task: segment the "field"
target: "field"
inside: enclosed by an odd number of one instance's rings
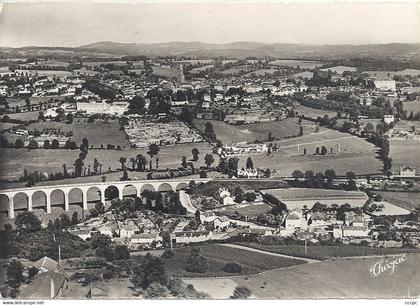
[[[209,270],[205,273],[191,273],[185,270],[186,263],[191,251],[192,247],[189,247],[174,249],[175,255],[173,258],[164,258],[163,260],[169,274],[181,277],[194,277],[217,276],[228,276],[233,274],[222,270],[226,263],[234,261],[242,265],[242,274],[253,274],[268,270],[275,268],[289,267],[290,266],[305,263],[301,260],[273,256],[240,249],[230,248],[215,244],[200,246],[202,254],[207,260],[209,264]]]
[[[248,205],[245,207],[238,206],[232,207],[228,207],[224,210],[221,213],[221,214],[229,216],[229,215],[233,215],[237,214],[241,216],[256,216],[261,214],[265,214],[271,210],[273,208],[269,205],[264,203],[265,204],[252,204]]]
[[[383,192],[374,192],[380,194],[381,194],[386,201],[400,207],[411,210],[413,209],[420,208],[420,192],[387,192],[381,191]]]
[[[329,70],[336,73],[341,75],[342,74],[346,71],[350,71],[353,72],[357,71],[357,69],[356,67],[340,66],[336,66],[332,67],[321,69],[321,71],[329,71]]]
[[[315,245],[311,245],[307,247],[307,254],[305,254],[305,249],[304,245],[263,245],[251,242],[241,242],[238,244],[266,251],[299,257],[304,257],[319,260],[327,260],[333,258],[342,257],[365,256],[390,255],[394,255],[402,253],[420,253],[420,249],[381,248],[373,248],[360,246],[348,245],[327,246]]]
[[[291,67],[295,68],[300,67],[300,69],[306,69],[311,70],[309,69],[314,69],[323,65],[325,63],[315,61],[297,60],[279,59],[281,60],[276,60],[269,63],[270,65],[279,66]]]
[[[403,103],[404,111],[405,109],[408,113],[408,114],[412,111],[413,111],[415,115],[415,113],[420,112],[420,101],[417,100],[413,101],[405,102]]]
[[[68,76],[72,75],[72,72],[67,71],[49,70],[15,70],[15,72],[31,75],[47,76],[51,76],[60,77]]]
[[[341,259],[313,264],[306,264],[284,270],[280,269],[268,271],[264,273],[245,277],[231,278],[237,285],[248,287],[256,298],[265,299],[279,298],[283,299],[336,298],[400,298],[415,297],[420,295],[420,287],[418,283],[420,279],[420,271],[418,267],[420,263],[420,254],[406,256],[405,261],[397,266],[393,274],[388,270],[375,277],[370,271],[371,266],[378,262],[382,258],[365,258]]]
[[[28,126],[28,130],[34,130],[36,129],[40,131],[45,128],[57,128],[64,132],[73,131],[72,141],[76,142],[77,146],[81,144],[83,138],[87,138],[89,142],[89,146],[93,145],[95,148],[99,148],[101,144],[106,148],[107,144],[118,145],[123,149],[129,149],[131,146],[130,142],[126,139],[126,135],[124,131],[120,130],[120,126],[118,120],[110,120],[106,121],[100,120],[91,123],[87,123],[87,119],[81,118],[75,118],[72,124],[67,124],[59,122],[41,122],[32,124]]]
[[[408,140],[390,140],[390,156],[392,159],[392,168],[394,172],[399,172],[400,167],[406,165],[413,166],[420,170],[420,159],[419,155],[420,149],[420,141]]]
[[[251,181],[253,180],[243,180],[241,181],[210,181],[207,183],[201,185],[194,189],[194,194],[200,194],[204,196],[214,196],[215,192],[221,188],[225,188],[232,189],[230,188],[241,187],[244,191],[251,190],[251,191],[256,190],[264,189],[277,188],[287,185],[287,183],[280,180],[276,181],[271,180],[271,181],[257,180]]]
[[[189,72],[193,74],[202,72],[213,68],[215,66],[212,64],[210,65],[206,65],[204,66],[191,69]]]
[[[152,66],[153,72],[153,74],[159,76],[169,78],[179,78],[180,76],[180,72],[178,69],[168,68],[157,66]]]
[[[270,155],[262,154],[253,154],[252,158],[254,162],[254,166],[262,168],[269,168],[276,171],[278,176],[290,176],[294,170],[302,170],[300,171],[312,170],[315,172],[321,171],[323,172],[327,169],[334,169],[337,175],[343,175],[350,170],[357,174],[380,173],[382,169],[382,164],[380,160],[376,158],[376,149],[374,145],[360,138],[332,130],[325,130],[317,133],[307,134],[295,138],[282,140],[273,142],[279,147],[279,151],[274,152]],[[315,149],[322,146],[326,146],[328,154],[324,155],[314,155]],[[240,160],[240,167],[244,165],[249,155],[244,154],[239,156]],[[303,155],[304,148],[307,150],[307,154]],[[331,148],[334,150],[331,155]],[[351,163],[351,168],[348,167]]]
[[[222,71],[222,74],[227,75],[237,75],[250,72],[251,70],[252,72],[252,67],[244,65],[245,66],[238,66]]]
[[[246,77],[261,76],[266,76],[264,75],[268,74],[272,75],[278,71],[280,71],[277,69],[260,69],[248,73],[242,76]]]
[[[328,115],[331,119],[331,117],[335,117],[337,116],[337,112],[329,110],[327,110],[317,109],[305,106],[298,103],[294,103],[294,108],[296,112],[300,115],[304,115],[306,117],[315,119],[319,117],[323,117],[324,115]]]
[[[360,207],[365,204],[368,198],[366,194],[362,192],[354,191],[334,190],[303,188],[285,188],[281,189],[260,190],[261,192],[271,194],[286,204],[289,210],[297,208],[302,209],[305,204],[310,209],[317,201],[329,205],[336,204],[340,205],[344,203],[347,203],[354,207]]]
[[[241,142],[251,142],[257,140],[266,140],[270,131],[273,137],[280,139],[284,139],[284,138],[298,135],[299,131],[299,126],[297,123],[298,119],[294,118],[290,118],[284,120],[265,123],[259,123],[243,125],[231,125],[221,121],[212,120],[196,119],[194,120],[194,124],[199,130],[204,131],[206,122],[211,122],[212,124],[217,138],[221,140],[223,144],[235,144]],[[304,128],[304,134],[311,133],[315,130],[315,124],[308,121],[303,121],[302,124]]]
[[[62,165],[67,164],[68,169],[72,169],[74,161],[78,158],[80,150],[71,150],[59,149],[55,150],[39,149],[28,151],[25,149],[2,149],[0,151],[1,158],[0,163],[0,180],[11,180],[19,178],[22,174],[24,168],[31,172],[35,171],[48,172],[50,173],[62,171]],[[192,158],[191,149],[195,147],[199,149],[200,154],[199,161],[194,162],[195,167],[204,166],[204,155],[212,152],[212,147],[205,143],[196,143],[194,144],[187,144],[161,147],[159,154],[159,169],[172,168],[177,168],[181,166],[181,157],[186,155],[187,159]],[[131,157],[135,157],[136,155],[141,153],[149,159],[147,153],[148,149],[135,149],[122,151],[116,150],[105,150],[96,149],[90,150],[84,162],[86,166],[93,163],[95,157],[103,164],[102,170],[106,172],[109,166],[113,171],[122,167],[118,160],[121,157],[127,157],[127,166],[131,166],[129,161]],[[215,154],[215,165],[219,160]]]

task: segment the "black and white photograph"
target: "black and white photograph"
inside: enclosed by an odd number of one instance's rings
[[[112,300],[126,303],[194,300],[198,302],[246,300],[275,300],[280,304],[300,300],[304,302],[374,302],[383,299],[403,305],[417,305],[420,297],[420,1],[254,1],[146,0],[58,1],[0,1],[0,304],[59,304],[68,301],[91,303]]]

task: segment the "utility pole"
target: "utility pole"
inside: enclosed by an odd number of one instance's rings
[[[304,246],[305,248],[304,247],[305,251],[305,255],[307,255],[307,239],[305,236],[304,242]]]

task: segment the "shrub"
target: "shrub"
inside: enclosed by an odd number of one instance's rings
[[[247,299],[251,296],[251,292],[247,287],[241,286],[237,286],[239,287],[236,287],[233,294],[230,298],[233,299]]]
[[[235,262],[229,262],[223,267],[223,271],[230,273],[241,273],[242,271],[242,267],[239,263]]]
[[[164,258],[170,258],[174,257],[175,254],[174,253],[172,250],[166,250],[162,253],[161,257]]]

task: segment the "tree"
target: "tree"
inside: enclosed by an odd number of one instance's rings
[[[315,154],[318,154],[316,155],[320,154],[320,150],[319,147],[316,147],[315,152]]]
[[[185,169],[188,167],[187,162],[187,160],[185,156],[183,156],[181,162],[181,166]]]
[[[246,169],[254,169],[254,165],[251,157],[248,157],[246,161]]]
[[[78,224],[79,222],[78,212],[76,210],[72,215],[71,220],[71,224],[74,225]]]
[[[16,229],[20,232],[24,233],[25,232],[35,232],[40,230],[41,228],[41,222],[34,213],[29,211],[25,211],[24,213],[18,214],[15,220]]]
[[[158,145],[154,143],[153,143],[149,145],[149,148],[147,153],[151,158],[157,155],[158,155],[159,151],[159,149],[160,149]]]
[[[199,159],[198,154],[199,156],[199,150],[195,147],[192,149],[193,161],[198,161]]]
[[[22,140],[20,139],[16,139],[15,143],[15,147],[16,149],[20,149],[24,147],[24,144]]]
[[[299,170],[295,170],[294,172],[293,170],[292,177],[296,180],[298,180],[304,177],[304,173]]]
[[[50,149],[51,147],[49,140],[45,140],[43,146],[44,149]]]
[[[120,156],[119,161],[121,165],[121,169],[124,170],[125,168],[126,159],[125,157],[121,157]]]
[[[129,259],[130,257],[130,253],[126,245],[117,245],[115,248],[115,259],[119,259],[120,260],[125,259]]]
[[[125,169],[123,173],[123,175],[121,179],[123,181],[127,181],[128,179],[128,173],[126,169]]]
[[[37,149],[38,147],[38,143],[34,140],[32,138],[28,144],[28,149]]]
[[[234,291],[232,296],[229,298],[234,299],[247,299],[251,296],[251,292],[247,287],[241,286],[237,286]]]
[[[79,157],[79,158],[75,160],[74,165],[75,169],[75,173],[76,177],[80,177],[82,175],[82,171],[84,164],[83,160]]]
[[[239,263],[235,262],[227,262],[223,268],[223,271],[230,273],[241,273],[242,271],[242,267]]]
[[[205,129],[204,132],[205,134],[210,140],[215,141],[216,139],[216,137],[213,126],[211,122],[207,122],[205,125]]]
[[[137,154],[136,159],[137,167],[137,171],[144,171],[147,164],[147,160],[145,156],[142,154]]]
[[[303,126],[299,126],[299,132],[298,136],[303,136],[304,132],[303,130]]]
[[[59,147],[59,143],[57,139],[54,139],[51,144],[51,149],[58,149]]]
[[[4,226],[4,230],[0,231],[0,257],[4,258],[8,257],[12,249],[12,248],[14,237],[11,224],[5,224]]]
[[[147,254],[142,264],[134,269],[133,276],[131,280],[135,288],[139,288],[146,289],[153,283],[158,283],[164,285],[166,285],[168,279],[167,278],[163,263],[161,259],[157,257],[154,257],[149,254]]]
[[[68,215],[63,213],[63,214],[60,215],[60,220],[61,226],[64,230],[65,229],[71,226],[72,223],[69,216]]]
[[[20,262],[15,259],[13,259],[7,266],[7,285],[13,288],[17,289],[24,281],[25,280],[23,274],[23,266]]]
[[[103,203],[101,202],[97,202],[95,205],[95,209],[98,213],[100,215],[105,213],[105,207]]]
[[[329,169],[325,171],[325,177],[327,180],[327,184],[330,186],[334,185],[333,184],[333,182],[336,177],[335,171],[331,169]]]
[[[203,273],[207,272],[208,268],[208,264],[207,259],[203,256],[201,254],[201,249],[196,247],[192,249],[189,257],[187,261],[186,269],[188,272],[199,273]]]
[[[215,161],[213,155],[211,154],[206,154],[204,158],[205,162],[205,164],[208,166],[206,167],[210,167],[214,162]]]
[[[321,155],[326,155],[327,153],[328,152],[326,147],[324,146],[322,146],[321,149]]]
[[[354,180],[356,177],[354,172],[349,171],[349,172],[346,173],[346,176],[348,180]]]
[[[170,292],[167,287],[157,282],[152,282],[148,287],[145,292],[145,297],[148,298],[154,299],[159,298],[161,299],[162,298],[168,297],[170,294]]]

